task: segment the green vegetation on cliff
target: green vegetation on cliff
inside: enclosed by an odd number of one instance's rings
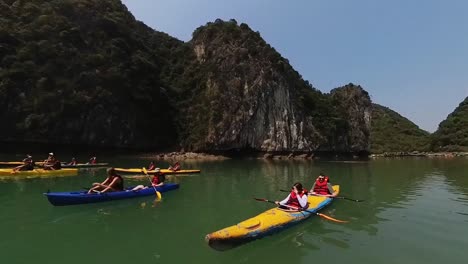
[[[376,104],[372,104],[372,110],[371,133],[370,140],[372,153],[395,152],[429,151],[430,143],[429,133],[421,129],[416,125],[396,112],[386,107]]]
[[[449,116],[443,121],[439,125],[438,129],[432,136],[432,148],[436,151],[468,151],[468,96]]]
[[[0,0],[0,118],[4,129],[0,129],[0,140],[122,147],[143,149],[180,148],[197,151],[239,150],[284,151],[368,152],[371,137],[371,152],[426,150],[429,143],[427,133],[388,108],[375,105],[371,114],[371,103],[368,93],[358,85],[350,84],[334,89],[328,94],[322,93],[300,75],[281,55],[246,24],[218,19],[196,29],[190,42],[184,43],[164,33],[156,31],[137,21],[119,0]],[[432,146],[439,148],[463,148],[467,146],[467,105],[466,101],[440,125]]]
[[[107,145],[112,146],[143,147],[170,145],[176,142],[175,128],[171,120],[176,110],[168,103],[169,91],[165,90],[160,74],[170,75],[173,71],[167,69],[172,50],[180,46],[181,42],[165,34],[157,32],[136,21],[121,2],[116,0],[55,0],[51,1],[39,0],[24,1],[0,0],[0,116],[3,126],[10,129],[0,129],[1,139],[43,142]],[[165,124],[162,130],[158,124]]]

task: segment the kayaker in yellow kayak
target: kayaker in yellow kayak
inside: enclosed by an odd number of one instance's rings
[[[77,162],[75,158],[73,156],[71,160],[68,164],[67,162],[67,165],[72,166],[78,165],[77,164]]]
[[[97,158],[98,157],[94,156],[93,157],[92,156],[87,164],[96,164],[97,162]]]
[[[124,189],[124,181],[122,177],[115,172],[114,168],[108,168],[107,171],[107,178],[101,183],[93,183],[93,187],[88,191],[88,195],[89,194],[94,192],[101,193],[112,191],[123,191]]]
[[[308,194],[307,190],[303,189],[303,187],[301,183],[297,182],[293,186],[290,194],[283,200],[279,202],[280,201],[275,201],[276,204],[279,205],[279,208],[292,210],[291,209],[297,208],[297,210],[303,209],[307,209],[308,207]]]
[[[14,172],[18,171],[22,171],[33,170],[34,168],[34,162],[31,155],[27,154],[26,158],[25,158],[21,161],[25,164],[23,164],[14,168],[13,169]]]
[[[61,165],[60,161],[56,158],[53,152],[51,152],[46,160],[44,160],[43,166],[44,170],[59,170],[61,169]]]
[[[152,186],[156,187],[164,185],[165,177],[165,176],[160,170],[160,168],[155,168],[155,172],[151,180],[151,182]],[[148,186],[140,185],[139,185],[135,187],[130,191],[135,191],[143,189],[149,188]]]
[[[147,170],[151,171],[156,169],[156,166],[154,161],[151,161],[147,168]]]
[[[320,173],[313,186],[312,186],[310,194],[313,195],[329,197],[336,197],[338,193],[339,192],[335,192],[332,185],[329,181],[329,177],[324,175],[324,173]]]
[[[167,168],[170,169],[168,170],[176,171],[180,170],[180,166],[181,167],[179,162],[177,162]]]

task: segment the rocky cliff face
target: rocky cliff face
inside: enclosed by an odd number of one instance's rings
[[[300,152],[321,151],[368,151],[368,139],[370,123],[370,100],[368,94],[362,88],[351,85],[334,90],[331,96],[320,93],[307,82],[271,47],[263,41],[259,34],[252,31],[243,23],[239,27],[235,21],[225,22],[220,20],[197,29],[191,42],[199,68],[204,69],[205,79],[201,80],[203,88],[198,103],[198,108],[206,108],[206,111],[194,111],[202,115],[192,116],[191,120],[195,120],[207,129],[195,140],[195,148],[220,150],[233,149],[250,149],[269,152],[296,151]]]
[[[201,97],[203,103],[209,102],[206,137],[202,139],[202,148],[217,149],[241,149],[246,148],[267,151],[310,151],[316,149],[320,141],[320,137],[311,119],[304,115],[294,104],[298,97],[298,89],[293,84],[299,80],[306,86],[297,73],[293,72],[288,63],[257,35],[245,25],[238,26],[235,22],[218,22],[199,29],[191,42],[199,64],[203,68],[208,69],[204,83],[205,90]]]
[[[10,129],[0,129],[0,138],[5,141],[21,141],[157,149],[168,147],[199,151],[247,150],[273,152],[359,152],[368,150],[368,107],[370,103],[367,93],[358,86],[350,85],[333,90],[330,94],[323,94],[302,78],[285,59],[245,24],[238,25],[236,21],[215,21],[195,30],[192,41],[183,43],[163,33],[155,31],[136,21],[119,0],[38,0],[24,1],[0,0],[0,111],[3,126]]]
[[[370,139],[369,141],[371,126],[371,101],[367,92],[360,86],[356,86],[353,84],[347,84],[349,85],[334,89],[330,92],[331,96],[336,103],[336,107],[340,109],[341,116],[345,121],[345,129],[344,129],[336,134],[337,140],[332,149],[344,152],[369,152],[370,148]]]

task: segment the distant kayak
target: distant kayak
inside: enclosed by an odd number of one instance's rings
[[[62,162],[62,168],[86,168],[101,167],[105,167],[109,165],[109,163],[97,163],[93,164],[83,163],[79,163],[75,165],[71,165],[63,164]]]
[[[69,169],[51,170],[37,169],[25,171],[13,171],[13,169],[0,169],[0,176],[10,176],[14,177],[19,176],[46,176],[67,175],[76,175],[78,170],[76,169]]]
[[[55,206],[60,206],[93,203],[109,201],[116,200],[133,198],[145,196],[155,195],[155,190],[152,188],[148,188],[136,191],[129,191],[134,187],[128,187],[125,191],[115,192],[109,192],[100,194],[94,193],[88,195],[86,190],[70,192],[52,192],[44,193],[47,197],[50,203]],[[157,191],[162,193],[163,192],[174,190],[179,188],[179,184],[173,183],[167,183],[162,186],[156,187]]]
[[[0,161],[0,166],[17,166],[22,165],[25,163],[20,161],[8,162],[4,161]]]
[[[209,234],[205,238],[210,246],[216,249],[221,250],[228,249],[240,244],[272,234],[292,225],[301,222],[313,215],[321,209],[330,204],[334,200],[331,198],[320,196],[308,196],[309,208],[305,211],[298,211],[284,210],[276,207],[268,210],[256,216],[229,227],[220,230]],[[333,186],[334,190],[339,192],[339,185]]]
[[[141,168],[115,168],[115,171],[119,173],[126,174],[143,174],[143,172]],[[180,170],[174,171],[166,169],[161,169],[160,171],[164,174],[186,174],[199,173],[202,171],[200,170]],[[147,170],[148,174],[153,174],[156,172],[153,170]]]
[[[93,164],[83,163],[79,163],[75,165],[69,165],[66,163],[62,162],[61,164],[62,168],[84,168],[101,167],[105,167],[109,165],[109,163],[97,163]],[[5,161],[1,161],[0,164],[0,166],[9,167],[17,166],[25,164],[23,163],[25,162],[17,161],[11,161],[7,162]],[[34,165],[41,166],[43,163],[43,161],[39,161],[34,163],[36,164]]]

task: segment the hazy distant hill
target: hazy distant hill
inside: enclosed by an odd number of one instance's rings
[[[429,141],[430,143],[429,133],[421,129],[416,125],[396,112],[386,107],[377,104],[373,104],[372,107],[371,144],[371,153],[396,152],[427,151],[429,150]]]
[[[432,145],[433,149],[437,151],[468,151],[468,96],[464,101],[460,103],[458,107],[443,121],[439,125],[438,129],[432,136],[433,140]]]

